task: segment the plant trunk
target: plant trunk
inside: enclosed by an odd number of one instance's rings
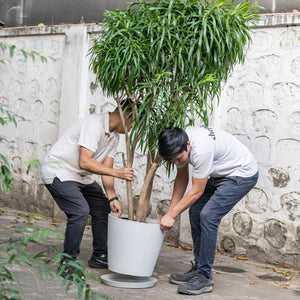
[[[133,201],[133,194],[132,181],[127,180],[126,183],[127,194],[128,204],[128,220],[133,220],[134,218]]]
[[[115,98],[116,102],[117,102],[119,111],[124,128],[125,132],[126,152],[126,160],[125,162],[124,152],[122,156],[123,158],[123,163],[124,167],[126,167],[131,168],[133,164],[133,155],[134,149],[132,149],[130,145],[130,141],[127,128],[126,125],[126,121],[124,118],[123,111],[120,103],[120,99],[119,98]],[[133,194],[132,181],[126,180],[127,199],[128,203],[128,217],[129,221],[134,219],[133,200]]]
[[[154,162],[151,166],[151,167],[147,173],[141,192],[137,209],[136,218],[138,222],[145,222],[145,218],[146,219],[149,206],[152,189],[154,178],[156,171],[160,165],[160,163]]]
[[[134,216],[133,199],[133,192],[132,181],[126,180],[127,201],[128,205],[128,220],[134,220]],[[132,167],[132,159],[130,155],[128,155],[128,149],[127,151],[127,163],[125,162],[124,153],[123,154],[123,163],[124,167]]]

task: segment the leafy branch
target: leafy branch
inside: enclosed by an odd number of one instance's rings
[[[29,56],[34,62],[36,59],[36,57],[39,57],[42,63],[47,62],[48,60],[47,58],[36,51],[30,51],[30,52],[23,49],[19,49],[14,45],[8,45],[4,43],[0,42],[0,48],[2,51],[2,53],[8,52],[11,59],[15,54],[15,51],[18,51],[22,53],[25,59],[27,59]],[[48,57],[49,58],[54,61],[56,59],[51,56]],[[0,63],[4,63],[6,62],[2,59],[0,59]]]
[[[12,175],[10,169],[10,165],[8,161],[4,155],[0,153],[0,174],[2,182],[2,192],[4,193],[11,189],[13,180]],[[0,103],[0,125],[3,126],[8,125],[9,123],[13,123],[17,128],[17,119],[25,119],[10,110],[9,110],[7,105]],[[0,141],[1,143],[4,139],[0,137]]]
[[[19,291],[12,287],[14,280],[14,275],[8,266],[17,265],[23,268],[27,266],[38,270],[39,275],[41,279],[50,278],[59,278],[64,270],[62,267],[55,276],[52,265],[59,265],[62,257],[54,245],[51,246],[42,244],[42,241],[48,241],[51,237],[56,245],[58,239],[64,238],[61,234],[50,230],[47,228],[32,226],[28,226],[24,228],[19,228],[14,232],[18,234],[15,238],[7,238],[0,235],[0,244],[8,244],[4,249],[0,248],[1,252],[0,259],[0,299],[7,299],[16,300],[19,295]],[[82,262],[78,260],[69,260],[64,266],[64,268],[71,266],[74,270],[72,277],[66,276],[62,281],[61,285],[68,292],[71,286],[74,285],[77,287],[77,293],[80,299],[83,295],[85,300],[107,299],[107,297],[99,293],[92,290],[90,284],[85,281],[89,279],[99,281],[97,277],[87,274],[84,270],[84,266]],[[46,250],[30,255],[27,248],[33,244],[46,248]],[[53,255],[49,255],[50,251]]]

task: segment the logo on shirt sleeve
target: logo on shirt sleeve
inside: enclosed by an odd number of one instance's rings
[[[209,127],[201,126],[202,127],[209,131],[209,134],[208,135],[214,140],[216,140],[216,138],[213,128]]]

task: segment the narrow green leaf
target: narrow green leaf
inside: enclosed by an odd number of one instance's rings
[[[13,57],[14,55],[14,51],[16,47],[17,46],[13,45],[9,47],[9,53],[10,57]]]
[[[28,55],[26,51],[22,49],[21,50],[21,51],[25,59],[27,59]]]

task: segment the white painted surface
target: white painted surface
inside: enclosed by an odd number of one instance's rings
[[[133,221],[126,219],[129,216],[123,216],[120,218],[114,214],[109,214],[108,219],[108,269],[113,272],[128,275],[142,277],[148,277],[152,275],[164,237],[164,233],[161,229],[157,221],[149,219],[144,223]]]

